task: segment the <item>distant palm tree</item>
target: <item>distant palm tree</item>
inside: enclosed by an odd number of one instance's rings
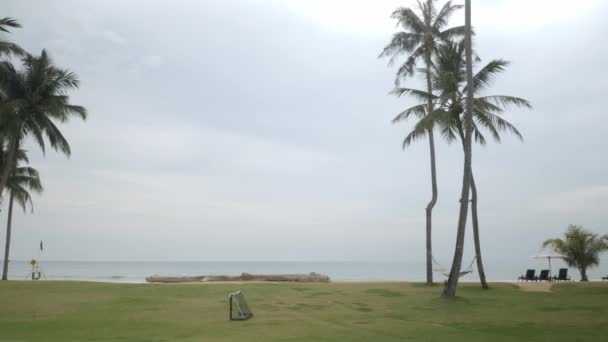
[[[589,267],[598,266],[600,261],[600,254],[608,250],[608,246],[606,242],[608,235],[601,237],[588,231],[581,226],[574,225],[570,225],[563,239],[556,238],[547,240],[543,243],[543,247],[551,247],[556,252],[563,256],[564,260],[569,266],[578,268],[581,275],[581,281],[588,281],[587,270]]]
[[[439,125],[443,138],[449,143],[459,139],[464,147],[465,137],[463,119],[467,91],[465,46],[464,41],[442,45],[437,51],[433,65],[433,86],[436,96],[420,90],[405,88],[396,88],[394,93],[400,96],[407,94],[413,94],[422,100],[432,98],[437,108],[431,115],[422,115],[413,129],[406,137],[404,142],[408,144],[425,136],[430,129]],[[474,96],[473,120],[473,134],[477,142],[483,145],[487,141],[482,131],[488,131],[495,140],[500,142],[500,133],[505,131],[513,134],[521,139],[521,134],[514,126],[499,116],[510,106],[532,108],[529,102],[520,98],[502,95]],[[476,260],[481,283],[483,288],[488,287],[483,266],[479,234],[479,226],[477,214],[477,190],[473,175],[471,181],[471,204]],[[502,60],[493,60],[481,68],[473,77],[475,94],[487,88],[498,74],[506,70],[509,62]],[[420,113],[420,106],[415,106],[398,115],[393,121],[397,122],[407,119],[408,115]]]
[[[461,9],[462,5],[454,5],[448,0],[439,12],[435,6],[436,0],[428,0],[426,1],[418,1],[418,8],[419,16],[413,9],[401,7],[392,12],[392,18],[397,20],[397,25],[402,27],[403,31],[395,33],[389,44],[385,46],[379,57],[385,57],[390,56],[389,65],[393,64],[397,58],[404,54],[408,54],[406,60],[398,70],[395,82],[397,87],[402,79],[413,75],[417,62],[422,58],[426,66],[427,92],[432,93],[431,77],[432,57],[437,47],[455,37],[463,36],[464,30],[462,26],[443,30],[448,24],[450,18],[456,10]],[[432,284],[433,280],[432,265],[432,244],[431,240],[432,226],[432,211],[437,201],[438,196],[436,170],[435,149],[433,131],[429,130],[428,134],[430,153],[432,192],[432,197],[426,208],[426,248],[427,284]],[[426,105],[426,113],[433,113],[433,102],[429,99]]]
[[[44,152],[45,148],[45,136],[53,149],[58,150],[69,156],[71,152],[69,144],[57,126],[55,122],[66,122],[73,115],[86,119],[86,108],[71,104],[67,93],[71,90],[78,88],[79,82],[75,74],[55,66],[44,49],[39,57],[28,55],[23,59],[23,70],[17,70],[10,62],[0,62],[0,73],[4,76],[0,81],[0,134],[7,145],[7,153],[3,165],[14,165],[16,153],[20,148],[21,143],[26,136],[31,136]],[[4,189],[12,169],[4,166],[0,175],[0,189]]]
[[[10,196],[8,210],[8,216],[3,269],[2,280],[7,280],[10,255],[10,248],[12,225],[13,202],[15,201],[26,211],[28,201],[33,212],[33,204],[31,196],[28,190],[33,191],[40,194],[43,190],[38,171],[33,168],[25,166],[19,166],[19,163],[30,163],[24,150],[17,151],[17,165],[13,165],[12,171],[7,181],[6,188]]]
[[[11,55],[21,56],[26,53],[17,45],[13,43],[6,41],[0,39],[0,57]],[[9,28],[20,28],[21,26],[18,21],[14,19],[9,17],[0,18],[0,32],[6,33],[10,32]]]

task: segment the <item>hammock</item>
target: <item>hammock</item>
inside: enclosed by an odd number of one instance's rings
[[[432,257],[432,259],[434,266],[433,271],[441,274],[445,276],[445,277],[449,277],[450,271],[450,270],[442,266],[436,261],[434,257]],[[460,272],[459,277],[459,278],[463,276],[473,272],[473,264],[476,258],[477,257],[473,257],[468,267]]]

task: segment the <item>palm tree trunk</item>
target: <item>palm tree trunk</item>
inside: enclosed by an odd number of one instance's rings
[[[11,193],[9,202],[7,227],[6,236],[5,249],[3,269],[2,280],[7,280],[8,274],[8,269],[10,249],[11,231],[12,225],[12,221],[13,203],[14,199],[12,193]]]
[[[471,210],[473,226],[473,232],[477,266],[480,282],[483,289],[488,289],[489,287],[487,282],[483,265],[481,252],[479,232],[479,228],[477,212],[477,190],[473,174],[471,173]]]
[[[471,172],[471,208],[473,227],[473,232],[475,249],[476,255],[475,257],[479,276],[481,285],[483,289],[488,289],[489,287],[486,280],[485,273],[482,260],[480,243],[479,230],[478,218],[477,213],[477,190],[476,185],[472,171]],[[458,124],[458,131],[464,148],[465,135],[462,126],[462,122],[457,118]]]
[[[468,212],[468,203],[472,174],[472,132],[473,128],[472,115],[474,91],[472,67],[472,50],[471,27],[471,0],[465,0],[465,21],[466,33],[465,37],[466,53],[467,95],[465,118],[464,164],[463,177],[463,183],[461,192],[460,205],[455,252],[449,277],[441,297],[450,298],[455,296],[460,275],[464,245],[466,223]]]
[[[432,250],[432,211],[437,201],[438,195],[437,185],[436,168],[435,148],[433,132],[432,129],[428,131],[430,153],[432,192],[432,197],[426,208],[426,261],[427,285],[433,284],[433,278],[432,261],[433,257]],[[431,57],[430,52],[427,48],[426,59],[426,67],[427,89],[428,94],[432,94],[431,73]],[[433,99],[429,97],[428,102],[428,111],[427,115],[431,114],[433,110]]]
[[[6,160],[3,161],[4,163],[0,177],[0,198],[1,200],[2,193],[5,187],[9,177],[12,168],[11,166],[14,162],[14,160],[18,146],[18,138],[14,138],[10,140],[8,147],[8,154]]]
[[[588,280],[586,269],[586,267],[585,266],[581,266],[579,269],[581,274],[581,281],[583,282],[587,282]]]

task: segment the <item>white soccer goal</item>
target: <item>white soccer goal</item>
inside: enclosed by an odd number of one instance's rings
[[[230,320],[246,320],[254,316],[250,309],[245,299],[244,295],[241,291],[237,291],[229,294],[229,312]]]

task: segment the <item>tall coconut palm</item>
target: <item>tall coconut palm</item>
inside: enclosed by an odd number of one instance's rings
[[[25,54],[23,50],[17,45],[8,41],[0,39],[0,57],[4,57],[10,55],[21,56]],[[10,28],[20,28],[21,26],[18,21],[14,19],[9,17],[0,18],[0,32],[6,33],[10,33]]]
[[[444,60],[447,64],[439,63],[440,86],[444,83],[452,81],[452,85],[444,84],[446,92],[442,93],[441,103],[445,103],[445,109],[447,116],[447,120],[441,120],[443,134],[449,140],[455,130],[465,150],[465,131],[462,118],[463,108],[468,100],[462,95],[469,92],[463,78],[457,77],[463,74],[458,69],[450,70],[456,61],[464,61],[462,50],[459,46],[455,49],[451,46],[446,46],[444,50],[447,54],[448,60]],[[473,98],[473,131],[476,141],[481,144],[485,144],[485,139],[478,126],[482,127],[491,133],[492,137],[498,142],[500,142],[499,132],[507,131],[521,139],[522,137],[518,130],[511,124],[499,116],[509,106],[532,108],[529,102],[520,98],[502,95],[493,95]],[[488,289],[481,251],[478,214],[478,194],[474,176],[471,170],[471,212],[475,252],[478,271],[482,288]],[[473,78],[473,90],[475,94],[487,86],[496,74],[503,72],[510,62],[499,60],[493,60],[478,71]]]
[[[7,280],[8,276],[8,269],[10,257],[10,247],[12,227],[12,221],[13,205],[15,201],[22,207],[25,212],[28,202],[33,212],[33,202],[29,190],[40,194],[43,190],[38,171],[33,168],[25,166],[18,165],[30,163],[24,150],[19,150],[16,154],[17,164],[13,166],[6,185],[6,189],[9,194],[8,216],[5,246],[4,261],[3,267],[2,280]]]
[[[69,144],[57,126],[57,122],[64,123],[74,115],[86,120],[86,108],[71,104],[68,92],[79,87],[79,82],[75,74],[67,70],[56,67],[44,49],[39,57],[28,55],[23,59],[23,70],[18,70],[10,63],[6,62],[0,63],[0,70],[6,77],[0,80],[0,134],[7,143],[6,166],[15,163],[15,156],[25,136],[31,136],[44,152],[46,139],[52,148],[60,151],[69,156],[71,152]],[[11,168],[3,167],[0,176],[0,189],[4,189],[11,171]]]
[[[463,181],[460,200],[460,206],[455,249],[454,256],[448,280],[443,292],[442,297],[447,298],[455,297],[461,269],[464,246],[465,230],[468,211],[469,191],[471,186],[472,170],[472,144],[473,122],[473,100],[474,96],[473,77],[472,29],[471,18],[471,0],[465,0],[465,38],[466,60],[467,95],[466,108],[464,118],[465,137],[463,146],[464,152]]]
[[[462,117],[466,103],[467,86],[466,81],[466,71],[465,48],[464,42],[459,42],[444,45],[438,49],[434,62],[433,77],[433,86],[437,96],[418,90],[403,88],[398,88],[394,91],[399,96],[414,92],[419,98],[433,98],[438,109],[418,123],[404,141],[409,142],[424,136],[429,128],[438,125],[443,136],[449,144],[459,138],[464,147],[465,136]],[[478,96],[479,92],[485,90],[496,76],[506,70],[510,62],[498,59],[491,61],[480,69],[474,76],[474,85],[473,132],[476,142],[483,145],[486,141],[483,131],[487,131],[499,143],[501,138],[500,133],[505,132],[511,133],[522,139],[521,133],[511,124],[499,116],[511,106],[533,109],[531,104],[524,99],[516,97],[503,95]],[[477,267],[483,289],[488,287],[483,266],[480,243],[477,207],[478,199],[475,181],[472,175],[471,182],[471,211]],[[393,120],[397,122],[405,119],[400,115]],[[481,60],[476,58],[476,63]]]
[[[462,117],[466,103],[466,72],[465,49],[463,42],[442,45],[438,50],[434,61],[433,74],[433,86],[437,96],[420,90],[405,88],[396,88],[394,93],[400,96],[407,94],[412,94],[424,101],[429,98],[433,99],[437,108],[431,115],[424,115],[422,108],[423,104],[411,108],[398,115],[392,122],[396,123],[405,120],[412,115],[418,115],[420,119],[411,132],[406,136],[404,143],[409,144],[415,140],[425,137],[428,131],[434,127],[439,126],[443,137],[449,143],[459,139],[464,146],[465,137]],[[473,133],[476,141],[482,145],[486,143],[484,131],[490,132],[491,136],[500,143],[500,132],[509,132],[521,139],[521,134],[514,126],[499,116],[509,107],[514,106],[532,109],[529,102],[520,98],[502,95],[474,96],[473,123]],[[474,177],[471,177],[471,206],[477,267],[483,289],[488,287],[483,266],[479,234],[479,225],[477,215],[477,189],[475,184]],[[496,75],[504,71],[510,62],[499,60],[493,60],[481,68],[474,76],[474,90],[475,94],[489,86]]]
[[[599,265],[601,253],[608,251],[608,245],[606,242],[608,235],[601,237],[585,229],[581,226],[574,225],[570,225],[563,239],[556,238],[547,240],[543,243],[543,247],[551,247],[556,252],[563,256],[564,260],[569,266],[578,268],[581,275],[581,281],[588,281],[587,273],[587,269]]]
[[[417,62],[422,59],[426,67],[426,74],[427,92],[432,93],[431,75],[432,57],[437,47],[455,37],[462,36],[464,27],[445,28],[454,12],[462,7],[461,5],[454,5],[448,0],[439,12],[435,6],[436,0],[417,1],[417,2],[418,8],[414,9],[402,7],[397,9],[392,13],[392,17],[403,30],[394,34],[389,44],[386,45],[379,57],[386,57],[390,56],[389,65],[393,64],[400,56],[406,54],[407,58],[398,70],[395,82],[398,87],[401,80],[413,75]],[[427,284],[432,284],[433,280],[432,265],[432,211],[437,201],[438,196],[436,170],[435,147],[432,129],[428,134],[430,154],[432,197],[426,208],[426,262]],[[426,105],[426,113],[433,113],[433,101],[429,99]]]

